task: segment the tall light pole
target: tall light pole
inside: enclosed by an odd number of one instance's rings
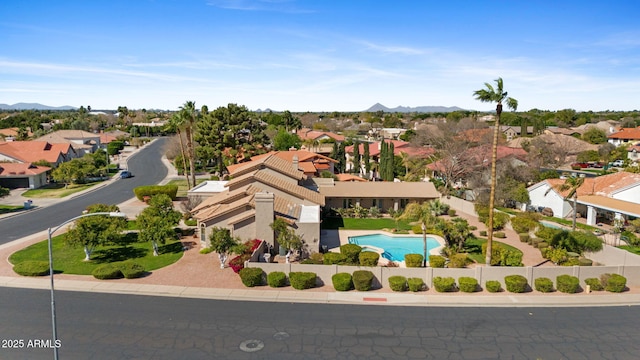
[[[55,310],[54,285],[54,280],[52,242],[52,234],[65,225],[78,219],[91,216],[99,216],[97,215],[115,217],[126,217],[126,214],[121,212],[97,212],[93,213],[86,213],[68,220],[54,228],[48,228],[48,244],[49,266],[50,284],[51,306],[52,327],[54,359],[58,360],[58,347],[57,330]]]

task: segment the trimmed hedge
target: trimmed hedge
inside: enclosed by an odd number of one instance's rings
[[[530,235],[527,233],[519,233],[518,235],[521,242],[526,243],[530,239]]]
[[[296,289],[301,290],[307,289],[315,287],[316,283],[316,277],[317,277],[316,273],[310,272],[290,272],[289,275],[289,280],[292,287]]]
[[[578,258],[579,266],[591,266],[593,265],[593,261],[589,259],[585,258]]]
[[[337,273],[332,276],[332,282],[334,287],[336,291],[348,291],[353,289],[354,288],[352,279],[352,275],[348,273]]]
[[[151,197],[155,195],[161,194],[165,194],[169,196],[174,201],[177,195],[178,187],[177,185],[166,184],[168,185],[152,185],[140,186],[133,189],[135,195],[138,200],[143,201],[145,197]]]
[[[362,266],[377,266],[380,256],[378,253],[369,251],[364,251],[359,254],[359,264]]]
[[[95,268],[92,272],[92,274],[95,278],[103,280],[110,279],[116,279],[123,278],[124,276],[119,268],[115,264],[111,263],[107,263],[99,266]]]
[[[540,277],[542,278],[537,278],[534,280],[534,284],[536,291],[542,292],[544,293],[548,293],[553,291],[553,283],[551,279],[544,277]]]
[[[503,239],[506,238],[506,234],[503,232],[496,232],[492,235],[494,235],[494,237]]]
[[[505,283],[507,291],[514,293],[522,293],[527,291],[528,284],[527,280],[524,276],[520,275],[510,275],[505,277]]]
[[[579,281],[577,277],[569,275],[561,275],[556,277],[557,287],[558,291],[565,293],[572,293],[570,294],[576,293],[580,290]]]
[[[624,291],[626,287],[626,277],[616,274],[603,274],[601,277],[601,281],[603,286],[606,291],[612,292],[619,293]]]
[[[501,291],[501,285],[499,281],[495,280],[486,281],[485,286],[486,290],[492,293],[496,293]]]
[[[465,268],[468,262],[468,258],[467,254],[459,253],[461,254],[455,254],[451,256],[448,265],[449,268]]]
[[[123,261],[125,262],[116,263],[117,268],[118,267],[125,278],[130,279],[139,278],[143,276],[146,272],[143,266],[135,262],[131,261]]]
[[[434,268],[444,268],[446,260],[443,256],[437,255],[429,255],[429,266],[433,267]]]
[[[414,278],[408,278],[407,281],[408,286],[410,291],[413,292],[417,292],[422,290],[425,289],[425,284],[423,279],[422,278],[418,278],[412,277]]]
[[[458,280],[458,284],[460,291],[468,293],[476,292],[478,289],[478,283],[477,279],[470,277],[460,277]]]
[[[600,291],[604,290],[604,288],[602,284],[600,279],[596,278],[589,278],[585,279],[585,284],[590,287],[591,290],[594,291]]]
[[[326,265],[345,265],[347,262],[347,257],[344,255],[340,253],[330,252],[324,254],[323,259],[323,264]]]
[[[267,275],[267,283],[270,287],[277,288],[286,286],[287,280],[286,275],[284,272],[276,271],[272,272]]]
[[[240,278],[243,284],[248,287],[253,287],[263,285],[263,270],[260,268],[244,268],[239,271]]]
[[[13,267],[13,271],[20,275],[25,276],[44,276],[49,274],[49,263],[46,261],[38,261],[28,260],[30,261],[25,261],[17,264]]]
[[[361,291],[368,291],[372,288],[372,284],[374,275],[371,271],[367,270],[358,270],[353,272],[353,283],[356,290]]]
[[[406,254],[404,258],[405,258],[405,264],[407,268],[411,268],[422,267],[422,264],[424,259],[423,255],[419,254]]]
[[[345,244],[340,246],[340,253],[344,255],[346,257],[346,261],[350,264],[354,265],[359,263],[359,256],[363,248],[358,245],[354,244]]]
[[[407,278],[403,276],[401,276],[395,275],[397,276],[392,276],[388,278],[390,288],[394,291],[402,292],[407,290],[408,288],[407,282]]]
[[[455,290],[455,279],[452,277],[435,277],[433,280],[434,286],[437,292],[451,292]]]

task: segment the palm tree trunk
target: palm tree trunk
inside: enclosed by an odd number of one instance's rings
[[[190,190],[192,187],[189,180],[189,175],[188,175],[186,159],[185,154],[184,145],[182,139],[180,130],[177,131],[177,132],[179,139],[181,152],[183,165],[184,174],[187,182],[187,186]]]
[[[196,182],[195,167],[195,163],[194,158],[195,158],[192,133],[192,127],[188,126],[186,130],[187,143],[187,147],[189,160],[189,164],[191,176],[192,183],[195,187]]]
[[[494,129],[492,149],[491,172],[490,199],[489,197],[489,213],[487,235],[487,244],[485,261],[487,266],[491,264],[493,234],[495,195],[497,177],[496,173],[497,153],[500,121],[500,117],[502,110],[502,104],[498,103],[496,110],[497,115]]]
[[[573,214],[572,231],[574,231],[576,230],[577,212],[577,191],[576,189],[576,194],[574,194],[573,199]]]

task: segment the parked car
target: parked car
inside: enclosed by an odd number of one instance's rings
[[[622,167],[624,165],[624,161],[619,159],[617,160],[616,160],[610,163],[610,166],[617,167]]]
[[[589,162],[588,164],[588,168],[603,168],[604,165],[602,163],[596,162]]]
[[[133,177],[133,174],[129,171],[122,171],[120,175],[121,180],[122,179],[129,178]]]
[[[570,165],[572,169],[577,170],[590,167],[588,163],[583,163],[575,162],[577,163],[573,163]]]

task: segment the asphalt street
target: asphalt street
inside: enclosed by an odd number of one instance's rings
[[[58,225],[78,215],[89,205],[98,203],[111,204],[118,204],[133,197],[133,187],[156,184],[165,178],[168,169],[162,164],[163,147],[167,138],[159,138],[132,156],[128,161],[128,168],[135,176],[127,179],[119,179],[110,184],[60,203],[34,210],[25,212],[8,218],[0,219],[0,244],[4,244]]]
[[[228,301],[69,292],[56,292],[58,334],[61,344],[59,352],[62,359],[387,359],[637,359],[640,351],[637,335],[640,330],[636,307],[550,308],[449,308],[366,306]],[[0,332],[2,339],[22,340],[26,345],[36,339],[51,339],[51,319],[49,291],[12,288],[3,288],[0,292]],[[28,347],[1,348],[1,359],[50,359],[53,349]]]

